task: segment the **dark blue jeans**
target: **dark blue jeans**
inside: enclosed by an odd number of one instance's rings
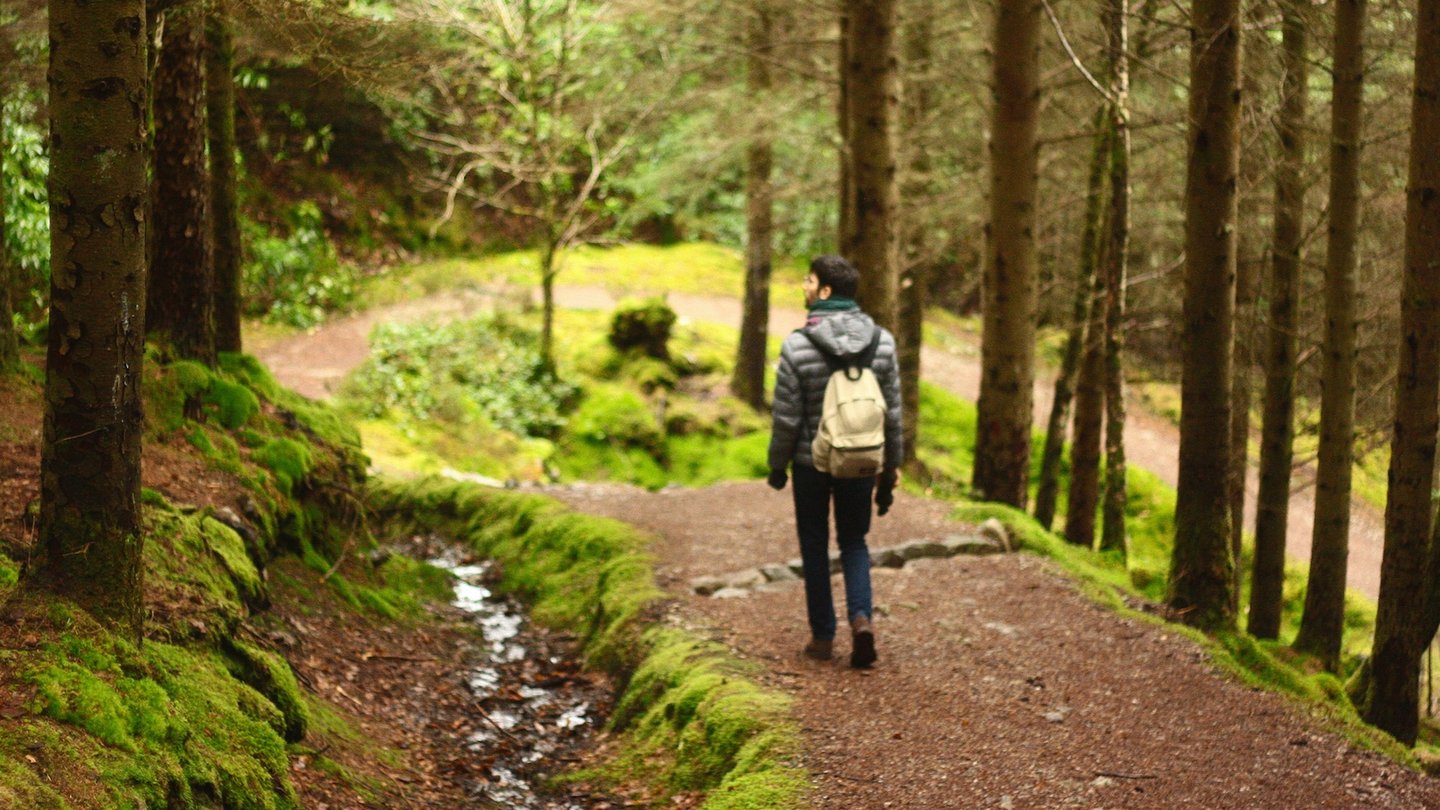
[[[820,639],[833,639],[837,630],[831,587],[828,552],[830,504],[833,496],[837,540],[840,551],[848,620],[861,615],[872,617],[870,563],[866,541],[871,519],[871,505],[876,478],[837,479],[812,467],[796,464],[793,470],[793,494],[806,593],[808,618],[813,637]]]

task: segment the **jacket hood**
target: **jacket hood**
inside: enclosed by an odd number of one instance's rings
[[[862,311],[856,310],[812,313],[803,330],[808,337],[827,354],[841,359],[862,353],[867,348],[874,337],[877,326],[871,317]]]

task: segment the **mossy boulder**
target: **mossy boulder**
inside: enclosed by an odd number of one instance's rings
[[[650,357],[665,361],[669,360],[668,344],[672,329],[677,319],[676,314],[664,299],[654,298],[641,301],[624,301],[614,310],[609,333],[609,341],[619,352],[638,351]]]
[[[295,676],[287,661],[280,655],[232,637],[224,643],[225,661],[230,673],[265,697],[278,711],[278,723],[272,726],[289,742],[297,742],[305,737],[309,724],[309,713]]]

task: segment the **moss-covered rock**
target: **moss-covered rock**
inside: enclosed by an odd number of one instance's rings
[[[231,637],[224,644],[226,664],[232,674],[265,697],[279,712],[280,722],[276,730],[289,742],[297,742],[305,737],[309,723],[309,714],[306,702],[288,662],[281,656],[244,641]]]

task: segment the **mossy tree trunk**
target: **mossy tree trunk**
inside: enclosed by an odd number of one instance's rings
[[[981,380],[978,400],[973,487],[983,499],[1002,502],[1023,509],[1027,501],[1033,394],[1036,301],[1034,213],[1037,176],[1039,89],[1038,48],[1042,6],[1037,0],[1000,0],[996,8],[992,89],[993,101],[990,146],[991,211],[987,232],[983,292]]]
[[[847,89],[849,97],[852,178],[854,186],[854,249],[847,255],[860,271],[859,304],[882,326],[896,333],[898,316],[897,295],[898,272],[897,233],[898,190],[895,133],[899,97],[899,74],[896,45],[897,0],[849,0],[847,5],[851,35]]]
[[[1250,190],[1256,185],[1246,180],[1256,169],[1260,159],[1242,154],[1241,166],[1242,178],[1239,206],[1241,230],[1237,237],[1237,254],[1235,340],[1233,365],[1230,443],[1230,464],[1227,477],[1227,488],[1231,516],[1231,555],[1235,562],[1232,594],[1235,600],[1234,608],[1238,614],[1243,572],[1238,562],[1242,559],[1244,542],[1246,489],[1248,470],[1248,449],[1251,425],[1252,378],[1256,358],[1255,337],[1258,326],[1256,310],[1259,269],[1262,261],[1253,223],[1259,220]]]
[[[214,285],[209,199],[210,187],[206,156],[207,137],[204,58],[205,6],[194,0],[165,12],[163,39],[157,61],[154,84],[155,161],[154,184],[153,264],[150,271],[146,333],[167,341],[179,356],[213,364],[215,360]]]
[[[1240,0],[1193,0],[1192,15],[1186,211],[1186,261],[1183,314],[1182,405],[1175,538],[1168,584],[1168,606],[1186,623],[1212,629],[1233,627],[1235,619],[1232,596],[1234,562],[1230,550],[1230,517],[1226,478],[1229,460],[1230,409],[1236,245],[1236,191],[1239,151]]]
[[[1069,329],[1060,372],[1057,376],[1042,455],[1034,509],[1035,519],[1048,529],[1052,526],[1057,506],[1061,463],[1078,375],[1086,345],[1097,260],[1097,242],[1102,225],[1105,195],[1104,184],[1110,153],[1108,135],[1111,129],[1103,106],[1095,116],[1095,134],[1087,185],[1085,221],[1081,239],[1081,250]]]
[[[773,154],[768,116],[761,115],[754,121],[747,151],[746,268],[745,291],[736,365],[730,386],[734,395],[758,410],[764,407],[764,380],[766,364],[772,258],[773,216],[773,191],[771,181]],[[756,109],[765,110],[772,83],[769,62],[771,55],[771,13],[767,2],[752,3],[748,25],[747,92]]]
[[[1124,432],[1126,413],[1123,355],[1130,221],[1130,140],[1128,103],[1129,71],[1127,9],[1123,0],[1110,0],[1106,14],[1108,57],[1110,77],[1110,194],[1105,272],[1104,366],[1106,414],[1105,445],[1105,479],[1100,548],[1128,553],[1124,520],[1128,496]]]
[[[215,343],[217,351],[242,352],[241,321],[241,271],[243,260],[239,228],[236,167],[234,60],[235,52],[233,22],[229,0],[211,0],[207,31],[205,76],[210,164],[214,294]]]
[[[144,0],[52,0],[49,7],[50,173],[52,276],[41,472],[40,544],[44,551],[40,580],[138,641],[142,626],[142,540],[139,504],[142,419],[140,394],[146,266],[146,29]]]
[[[1248,632],[1259,638],[1276,639],[1280,630],[1294,432],[1294,379],[1297,365],[1298,287],[1303,238],[1306,101],[1308,90],[1308,35],[1300,4],[1294,0],[1281,2],[1284,74],[1278,126],[1280,153],[1276,173],[1272,280],[1269,299],[1269,331],[1259,484]]]
[[[1365,719],[1405,743],[1414,744],[1418,728],[1418,680],[1420,659],[1435,629],[1431,621],[1417,620],[1426,614],[1426,593],[1435,586],[1426,579],[1434,573],[1431,544],[1432,501],[1437,421],[1437,398],[1440,394],[1440,256],[1440,151],[1434,148],[1440,136],[1440,0],[1418,0],[1417,31],[1405,240],[1405,261],[1401,297],[1401,328],[1384,547],[1373,653],[1373,688]]]
[[[6,230],[8,214],[3,193],[0,193],[0,373],[8,372],[18,365],[18,336],[13,326],[14,320],[13,291],[15,279],[8,247]],[[0,177],[4,176],[5,157],[8,151],[3,125],[0,125]],[[5,96],[5,81],[0,78],[0,102]],[[9,53],[8,41],[2,43]]]
[[[1071,446],[1071,467],[1064,535],[1069,542],[1088,548],[1094,547],[1096,516],[1099,504],[1101,451],[1103,444],[1106,389],[1105,384],[1104,332],[1106,316],[1105,277],[1101,269],[1105,262],[1106,215],[1102,204],[1097,230],[1091,275],[1089,318],[1085,331],[1084,347],[1076,384],[1074,424]],[[1108,122],[1105,148],[1109,151]]]
[[[1357,326],[1355,309],[1360,156],[1362,147],[1363,96],[1365,67],[1363,41],[1367,13],[1366,0],[1337,0],[1335,7],[1335,48],[1331,118],[1329,217],[1325,279],[1326,323],[1314,527],[1305,603],[1295,648],[1318,656],[1330,671],[1338,671],[1344,626],[1344,599],[1347,570],[1353,452]]]

